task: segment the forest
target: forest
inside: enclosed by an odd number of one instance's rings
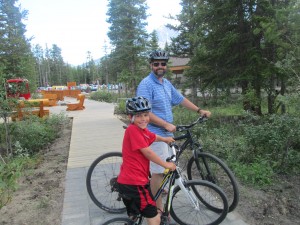
[[[31,44],[32,38],[25,37],[26,27],[24,23],[29,12],[20,8],[17,0],[0,0],[0,117],[5,119],[12,109],[10,100],[6,97],[5,84],[7,79],[18,77],[29,79],[32,93],[39,87],[50,85],[64,85],[68,82],[91,84],[97,81],[101,84],[120,83],[128,90],[122,97],[132,96],[139,82],[149,73],[148,56],[151,50],[162,48],[170,53],[172,57],[189,58],[188,68],[184,72],[185,79],[180,85],[181,90],[189,90],[188,97],[195,103],[213,111],[213,118],[204,126],[194,132],[209,149],[213,149],[212,153],[225,160],[242,184],[263,187],[274,187],[263,189],[272,192],[270,196],[275,199],[272,206],[276,207],[282,190],[291,189],[291,195],[287,198],[282,199],[286,208],[288,217],[298,220],[299,202],[294,194],[299,193],[295,184],[285,188],[287,183],[299,180],[300,162],[300,25],[300,0],[181,0],[182,9],[179,14],[169,18],[177,21],[177,25],[165,24],[165,26],[179,34],[163,47],[158,46],[157,30],[147,33],[147,5],[145,0],[108,0],[107,21],[109,25],[108,37],[112,50],[100,59],[94,59],[90,52],[87,52],[86,61],[76,66],[66,63],[61,54],[62,49],[56,44],[44,47]],[[14,156],[35,155],[43,145],[42,141],[52,142],[57,136],[53,126],[60,123],[58,118],[51,118],[52,122],[47,121],[1,124],[0,129],[0,195],[16,188],[16,179],[20,176],[19,172],[24,169],[24,158],[20,159]],[[120,96],[98,91],[90,95],[90,99],[111,102],[116,102]],[[174,110],[175,123],[190,123],[194,118],[179,107]],[[29,138],[37,135],[44,137],[37,141]],[[173,83],[177,82],[169,71],[168,77]],[[122,101],[116,110],[122,113]],[[8,202],[0,200],[0,208]],[[268,199],[264,210],[268,210]],[[254,202],[254,209],[260,205]],[[254,197],[249,194],[249,201]]]
[[[176,26],[165,24],[168,28],[177,32],[179,36],[172,38],[171,43],[165,43],[164,49],[169,51],[171,56],[190,58],[190,69],[185,71],[186,82],[182,85],[193,90],[192,96],[196,97],[198,92],[204,93],[208,91],[214,96],[224,91],[229,93],[231,88],[240,88],[244,99],[244,109],[254,111],[258,116],[262,114],[261,103],[263,98],[267,98],[268,114],[275,113],[278,108],[276,104],[276,99],[283,96],[288,92],[298,91],[299,75],[299,36],[300,28],[299,1],[294,0],[230,1],[213,1],[181,0],[182,10],[180,14],[172,18],[180,23]],[[16,77],[26,77],[32,84],[32,90],[39,86],[54,85],[64,85],[69,81],[74,81],[78,83],[92,83],[96,81],[100,83],[124,83],[130,90],[134,90],[139,81],[148,73],[147,58],[149,51],[159,48],[156,30],[149,34],[146,32],[147,18],[147,6],[145,1],[132,1],[126,2],[119,0],[109,1],[107,14],[109,26],[108,36],[113,49],[102,58],[95,61],[88,51],[85,61],[81,65],[73,66],[65,63],[61,53],[60,47],[55,45],[44,48],[39,45],[31,45],[31,39],[25,37],[26,27],[23,22],[29,12],[20,8],[17,0],[2,1],[0,11],[1,40],[0,49],[0,78],[5,79]]]

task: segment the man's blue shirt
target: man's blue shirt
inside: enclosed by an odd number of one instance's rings
[[[178,105],[182,102],[184,98],[182,94],[177,91],[176,88],[166,79],[164,77],[161,84],[153,72],[151,72],[148,76],[143,79],[140,83],[137,90],[137,96],[142,96],[148,99],[152,106],[152,113],[164,120],[170,123],[174,123],[173,122],[172,106]],[[163,136],[173,136],[173,134],[167,131],[163,128],[150,123],[147,128],[154,133]]]

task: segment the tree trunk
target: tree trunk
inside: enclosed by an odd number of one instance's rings
[[[242,91],[242,95],[245,95],[247,93],[248,89],[248,82],[246,81],[242,81],[241,84]],[[244,100],[243,103],[243,108],[245,111],[249,111],[251,109],[250,102],[249,100]]]

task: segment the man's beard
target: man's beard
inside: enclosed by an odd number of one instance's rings
[[[162,69],[158,69],[154,71],[155,75],[158,77],[163,77],[166,72],[166,70]]]

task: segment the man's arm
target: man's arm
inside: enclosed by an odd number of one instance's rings
[[[175,132],[176,130],[176,126],[172,125],[174,124],[169,123],[166,121],[160,118],[151,112],[150,113],[150,122],[156,125],[164,128],[165,129],[170,132]]]
[[[204,110],[200,108],[194,104],[186,98],[184,98],[184,99],[181,103],[182,106],[192,111],[196,112],[202,116],[210,117],[211,113],[210,111]]]

